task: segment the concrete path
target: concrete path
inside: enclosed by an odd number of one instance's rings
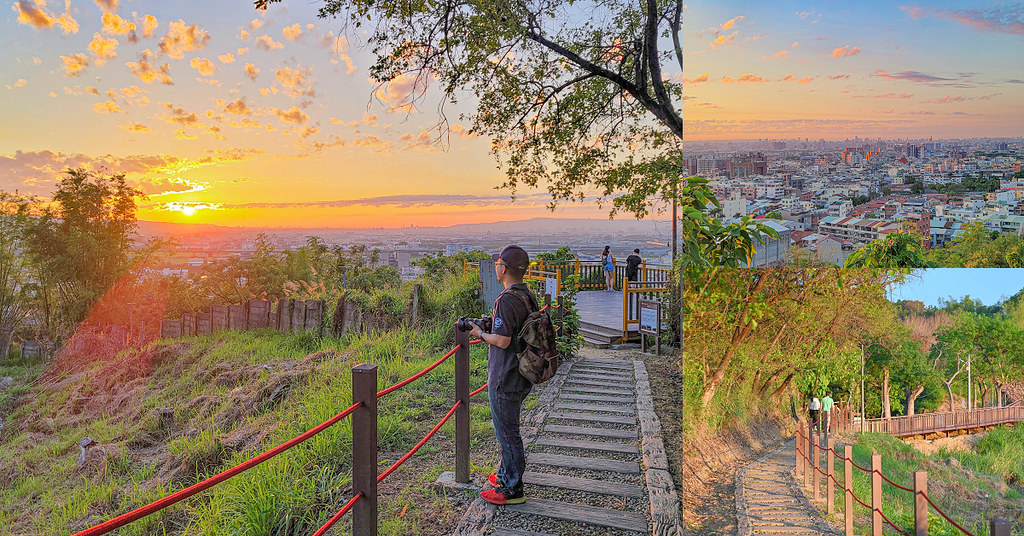
[[[837,535],[822,518],[793,480],[794,463],[793,442],[789,441],[767,455],[737,471],[736,482],[736,499],[739,536],[748,536],[760,534],[778,536],[786,535],[801,536]]]

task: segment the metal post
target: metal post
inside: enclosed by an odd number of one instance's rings
[[[861,347],[862,353],[861,366],[861,384],[860,388],[861,402],[861,431],[863,434],[864,430],[866,417],[865,408],[865,357],[863,344]]]
[[[834,485],[834,438],[828,437],[826,444],[828,450],[826,454],[826,512],[831,515],[834,511],[834,494],[835,490]]]
[[[924,496],[927,492],[927,471],[920,470],[913,473],[914,503],[914,526],[915,536],[928,536],[928,504]]]
[[[821,451],[818,447],[821,442],[820,431],[814,434],[814,440],[815,446],[813,450],[814,468],[812,477],[813,485],[813,500],[820,500],[820,472],[819,472],[821,464]]]
[[[990,536],[1011,536],[1011,522],[1000,519],[994,519],[990,521]]]
[[[458,347],[455,356],[455,383],[456,399],[463,402],[455,413],[456,440],[455,461],[456,483],[470,483],[470,437],[469,376],[470,369],[469,348],[469,333],[455,328],[455,340]]]
[[[352,412],[352,487],[354,493],[362,493],[363,497],[353,506],[353,536],[376,536],[378,511],[377,484],[378,445],[377,440],[377,365],[361,364],[352,368],[352,402],[361,402],[362,406]]]
[[[845,489],[844,496],[845,501],[844,506],[844,513],[845,529],[846,536],[853,536],[853,502],[852,479],[852,445],[844,445],[844,485]]]
[[[883,536],[883,522],[881,514],[882,502],[881,456],[879,453],[873,453],[871,459],[871,469],[872,495],[871,499],[872,513],[872,536]]]
[[[809,422],[807,428],[807,433],[805,441],[805,448],[804,461],[805,465],[804,469],[804,487],[810,487],[810,460],[812,445],[813,444],[811,428],[811,424]]]

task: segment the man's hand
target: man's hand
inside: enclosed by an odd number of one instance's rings
[[[470,333],[471,336],[475,338],[482,338],[483,333],[484,333],[481,327],[475,323],[469,323],[472,327]]]

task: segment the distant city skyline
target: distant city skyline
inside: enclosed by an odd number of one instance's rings
[[[920,300],[927,306],[938,306],[938,300],[951,298],[958,299],[968,295],[986,305],[993,305],[1012,296],[1024,288],[1024,269],[973,268],[969,269],[946,268],[939,269],[915,270],[905,282],[892,288],[890,297],[894,301],[901,300]]]

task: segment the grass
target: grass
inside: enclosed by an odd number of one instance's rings
[[[853,450],[853,462],[870,469],[872,452],[881,453],[882,471],[890,480],[908,488],[912,488],[914,470],[928,471],[928,496],[950,517],[975,534],[987,534],[989,520],[995,518],[1007,519],[1014,523],[1013,535],[1024,535],[1024,518],[1019,508],[1024,498],[1020,475],[1024,473],[1024,423],[997,428],[987,433],[972,451],[947,451],[943,449],[931,455],[925,455],[902,441],[880,434],[857,434]],[[883,482],[883,513],[906,533],[913,533],[913,494],[895,488]],[[869,474],[853,468],[853,494],[870,505],[871,483]],[[963,535],[930,507],[929,516],[929,533],[937,535]],[[854,502],[855,531],[865,532],[870,530],[870,511]],[[842,491],[837,489],[835,522],[842,523],[844,507]],[[837,481],[843,483],[843,462],[837,459],[834,472]],[[842,448],[837,445],[836,450],[842,453]]]
[[[319,338],[268,331],[230,332],[154,343],[144,352],[109,357],[144,371],[135,378],[108,378],[124,368],[98,359],[79,375],[56,374],[67,382],[57,390],[30,385],[42,369],[17,369],[0,363],[0,375],[15,375],[20,389],[31,394],[5,419],[6,433],[0,437],[0,526],[37,534],[66,534],[142,505],[234,465],[311,428],[349,406],[351,399],[351,366],[363,362],[377,364],[379,388],[414,374],[452,346],[451,324],[443,321],[434,326],[336,338]],[[121,534],[307,534],[318,528],[350,495],[351,425],[346,419],[295,448],[180,504],[121,529]],[[453,515],[451,505],[426,488],[450,464],[454,419],[421,452],[383,484],[394,487],[381,501],[381,534],[420,534],[439,515]],[[453,359],[418,381],[380,400],[378,422],[381,470],[412,446],[449,408],[454,398]],[[486,472],[492,462],[490,418],[485,396],[478,396],[471,410],[472,466]],[[77,468],[77,441],[85,435],[117,448],[97,467]],[[481,385],[486,379],[486,348],[480,344],[471,349],[471,386]],[[296,373],[282,400],[260,400],[257,394],[270,392],[283,376]],[[174,408],[175,429],[171,435],[161,431],[156,409]],[[183,464],[185,477],[172,484],[158,475],[174,463]],[[300,368],[309,353],[326,352],[320,361]],[[157,438],[148,450],[131,444],[146,436]],[[239,443],[239,438],[262,435],[262,440]],[[119,403],[116,395],[125,391],[132,395]]]

